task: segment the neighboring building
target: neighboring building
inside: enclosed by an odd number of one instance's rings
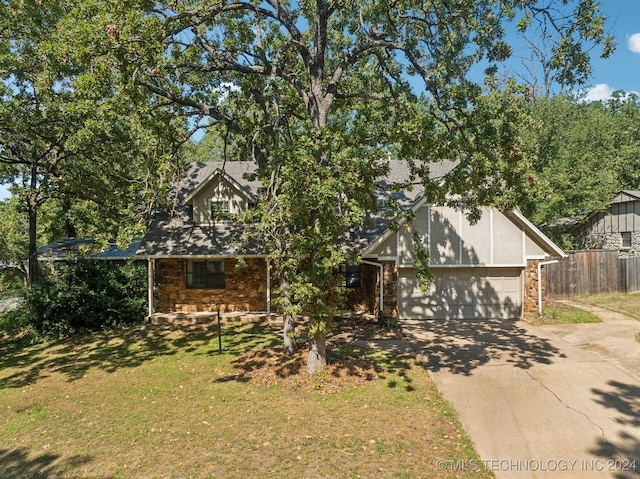
[[[630,252],[640,251],[640,191],[633,191],[625,190],[618,193],[604,211],[593,213],[586,218],[571,230],[576,240],[576,249],[596,249],[619,250]]]
[[[461,211],[427,204],[418,186],[410,192],[390,193],[389,184],[408,179],[409,169],[404,162],[391,161],[389,177],[380,181],[381,201],[394,194],[401,210],[415,209],[416,217],[412,225],[403,226],[397,231],[387,228],[382,218],[375,218],[375,226],[356,234],[356,241],[361,250],[361,265],[344,265],[343,271],[350,289],[351,307],[393,317],[443,319],[520,318],[526,310],[536,311],[541,296],[539,263],[552,256],[564,256],[563,252],[517,211],[503,212],[486,207],[481,220],[472,225]],[[253,162],[193,163],[179,188],[178,203],[173,214],[164,213],[153,220],[137,254],[149,259],[150,283],[149,287],[150,315],[156,309],[161,312],[179,311],[183,312],[210,311],[219,307],[227,311],[252,310],[269,310],[271,289],[271,274],[264,246],[255,240],[247,240],[246,226],[233,221],[233,214],[248,208],[257,201],[260,192]],[[430,256],[431,269],[436,278],[432,293],[424,294],[418,286],[412,255],[412,232],[416,230]],[[451,168],[452,164],[443,163],[432,168],[432,174],[438,176]]]

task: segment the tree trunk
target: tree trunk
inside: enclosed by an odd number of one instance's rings
[[[284,340],[284,353],[287,355],[292,355],[296,353],[298,349],[298,346],[294,334],[296,325],[293,316],[289,314],[284,314],[283,317],[284,326],[283,330]]]
[[[28,279],[30,284],[36,283],[39,275],[39,271],[37,257],[37,211],[38,207],[37,188],[37,163],[34,161],[31,168],[29,183],[29,192],[26,197],[26,203],[29,223],[28,230]]]
[[[27,201],[29,228],[28,253],[28,273],[29,283],[32,284],[37,281],[39,274],[37,258],[37,207],[31,203],[34,203],[30,197]]]
[[[283,332],[284,354],[291,355],[297,352],[298,346],[294,335],[295,329],[295,321],[293,317],[289,312],[289,309],[291,305],[289,290],[289,284],[284,273],[281,273],[279,277],[280,288],[284,307],[283,322]]]
[[[326,333],[317,333],[314,337],[310,339],[308,358],[307,365],[309,374],[313,374],[321,372],[327,367],[326,340]]]

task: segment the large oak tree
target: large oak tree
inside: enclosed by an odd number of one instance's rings
[[[385,171],[385,158],[390,154],[413,161],[415,180],[423,183],[430,199],[467,208],[473,218],[482,204],[509,205],[522,196],[532,177],[527,174],[531,158],[517,134],[526,119],[514,99],[524,92],[512,83],[485,96],[483,87],[492,87],[495,73],[512,52],[506,40],[506,28],[539,28],[553,40],[548,68],[562,73],[555,78],[564,83],[580,82],[589,70],[584,51],[606,41],[603,18],[593,0],[540,1],[536,0],[398,0],[386,2],[355,0],[221,0],[209,1],[195,0],[110,2],[85,0],[76,20],[76,33],[92,25],[92,49],[119,59],[119,76],[192,119],[194,125],[210,124],[234,134],[257,164],[266,193],[256,214],[280,280],[282,306],[285,313],[285,350],[293,351],[291,315],[303,311],[311,316],[309,370],[314,372],[326,364],[325,339],[342,297],[336,272],[338,265],[355,257],[345,232],[364,225],[367,210],[375,208],[376,179]],[[428,163],[444,159],[456,160],[458,166],[442,180],[430,181]]]

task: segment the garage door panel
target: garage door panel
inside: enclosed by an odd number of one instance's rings
[[[522,289],[521,270],[517,268],[492,269],[488,268],[455,268],[455,269],[432,270],[436,277],[434,282],[435,292],[426,296],[420,289],[413,269],[401,270],[399,276],[398,310],[401,317],[417,319],[482,319],[497,318],[512,319],[519,318],[521,313]]]

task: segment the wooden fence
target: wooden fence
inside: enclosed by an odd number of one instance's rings
[[[583,295],[619,292],[632,292],[640,290],[640,257],[620,257],[619,251],[603,250],[571,251],[567,258],[561,258],[558,263],[545,265],[545,277],[546,295],[548,299],[560,299]]]
[[[640,256],[635,256],[633,257],[619,258],[620,272],[620,290],[624,292],[631,292],[640,291]]]

